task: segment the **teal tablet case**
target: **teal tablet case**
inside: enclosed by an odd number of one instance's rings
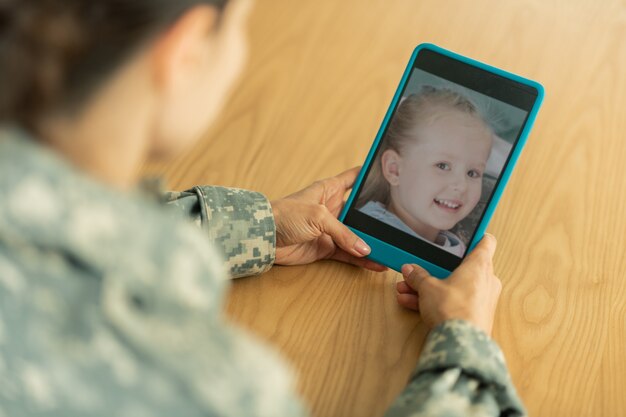
[[[343,221],[348,211],[364,178],[367,166],[371,163],[380,142],[405,85],[412,71],[415,60],[422,49],[427,49],[503,77],[526,85],[536,89],[538,94],[537,99],[529,115],[526,123],[512,152],[508,163],[503,170],[501,178],[486,209],[483,217],[470,244],[468,254],[482,238],[515,165],[525,144],[536,117],[544,96],[544,88],[539,83],[508,72],[444,49],[432,44],[425,43],[417,46],[413,53],[376,137],[350,195],[338,219]],[[432,275],[438,278],[446,278],[452,272],[369,235],[357,229],[351,228],[354,232],[370,245],[372,250],[368,258],[400,272],[402,265],[409,263],[414,263],[423,267]]]

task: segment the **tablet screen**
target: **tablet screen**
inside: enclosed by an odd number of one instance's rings
[[[371,162],[344,219],[345,224],[449,270],[455,269],[464,257],[521,133],[538,94],[534,88],[426,49],[419,52],[400,97],[381,136]]]

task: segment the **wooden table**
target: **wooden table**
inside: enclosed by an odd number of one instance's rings
[[[494,265],[504,284],[494,334],[504,351],[515,383],[532,416],[626,416],[626,133],[626,2],[622,0],[478,0],[474,1],[428,0],[321,0],[315,1],[259,0],[250,22],[251,55],[245,75],[218,122],[192,152],[169,164],[150,168],[168,175],[170,186],[179,190],[202,182],[259,190],[274,199],[363,162],[415,44],[428,41],[542,82],[548,94],[536,125],[489,229],[500,241]],[[396,306],[394,283],[400,276],[394,272],[375,274],[340,264],[324,262],[304,267],[276,267],[263,276],[236,280],[228,307],[229,316],[281,350],[300,373],[299,389],[316,416],[380,416],[401,390],[418,357],[426,332],[418,316]]]

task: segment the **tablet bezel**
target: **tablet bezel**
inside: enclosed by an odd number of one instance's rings
[[[544,96],[544,88],[538,83],[460,55],[431,44],[420,44],[414,51],[376,137],[350,195],[340,215],[339,219],[367,242],[373,248],[369,258],[398,271],[404,263],[416,263],[424,267],[434,276],[441,278],[447,277],[453,269],[461,263],[462,259],[435,246],[402,232],[387,224],[367,216],[354,208],[354,204],[384,136],[391,118],[396,110],[413,70],[417,68],[454,83],[468,88],[529,112],[504,166],[468,247],[465,257],[482,237],[525,143],[531,129]],[[386,242],[376,236],[385,236]],[[375,237],[362,230],[369,230]],[[520,90],[526,94],[519,94]]]

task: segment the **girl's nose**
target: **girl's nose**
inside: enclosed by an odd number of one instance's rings
[[[452,185],[453,190],[460,192],[464,192],[467,188],[467,179],[465,175],[455,175]]]

